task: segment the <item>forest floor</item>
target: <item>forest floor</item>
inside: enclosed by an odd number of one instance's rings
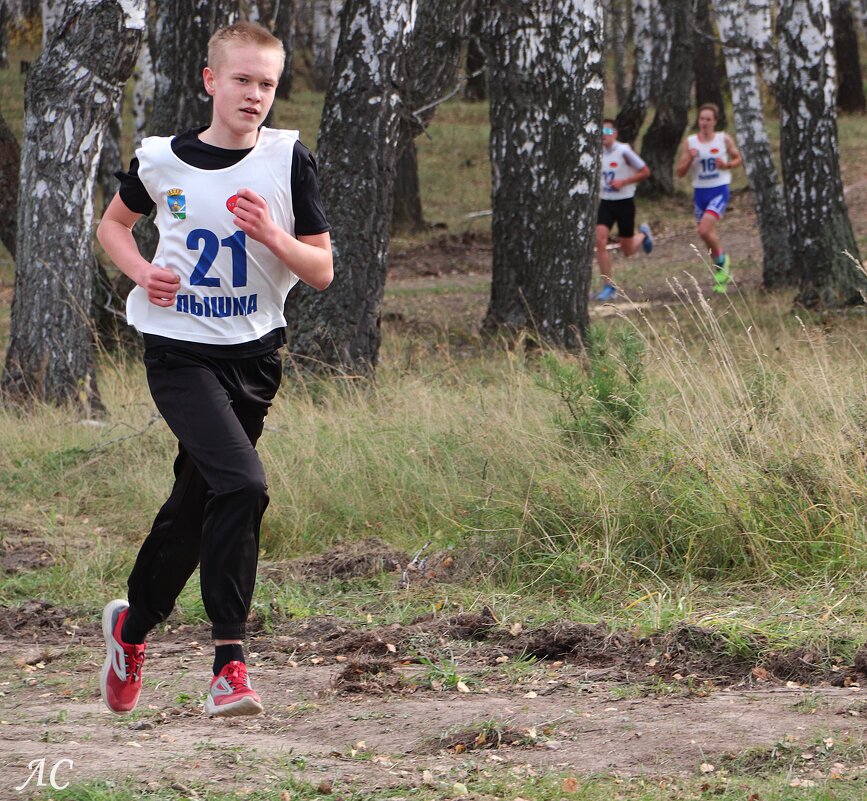
[[[516,787],[532,776],[678,777],[704,778],[707,793],[725,785],[726,771],[786,767],[792,787],[835,778],[864,788],[867,705],[858,684],[867,680],[852,664],[820,670],[815,653],[783,651],[761,665],[733,654],[711,631],[687,625],[655,638],[563,621],[527,631],[500,623],[493,609],[474,614],[436,613],[404,625],[354,621],[328,616],[276,621],[253,633],[247,645],[252,677],[267,711],[256,719],[208,720],[201,710],[210,675],[209,630],[172,624],[149,641],[140,708],[130,716],[113,716],[100,703],[98,678],[105,651],[97,622],[77,624],[69,612],[34,599],[0,617],[0,798],[28,797],[38,791],[33,780],[19,792],[35,759],[60,767],[58,781],[130,780],[138,790],[170,790],[174,797],[208,797],[211,792],[255,793],[290,773],[325,795],[372,794],[366,797],[460,797],[490,775],[508,776]],[[444,234],[416,246],[397,247],[392,257],[384,313],[385,325],[423,331],[428,327],[473,337],[487,305],[491,260],[491,237],[483,233]],[[652,223],[657,237],[653,254],[615,259],[615,275],[630,299],[591,307],[591,319],[675,299],[674,282],[695,280],[709,296],[713,277],[698,255],[688,200],[680,199]],[[301,564],[262,565],[263,571],[303,576],[308,583],[362,577],[385,568],[397,588],[407,556],[381,554],[381,543],[370,542],[348,553],[340,548]],[[761,282],[761,249],[748,195],[736,195],[721,230],[736,267],[733,291],[758,289]],[[40,549],[6,536],[3,571],[40,569]],[[867,233],[867,186],[853,185],[847,198],[858,238]]]
[[[189,798],[235,790],[240,797],[272,786],[288,773],[325,795],[381,798],[427,789],[436,797],[455,797],[493,773],[518,783],[539,775],[642,777],[704,777],[706,787],[723,787],[730,770],[786,768],[789,781],[809,786],[830,778],[864,789],[867,704],[853,666],[819,667],[818,655],[801,650],[776,652],[758,665],[729,651],[719,635],[697,626],[679,626],[663,635],[645,637],[596,625],[554,622],[531,629],[502,624],[487,606],[475,614],[430,613],[403,625],[356,622],[327,615],[273,623],[265,633],[253,619],[248,648],[251,675],[267,709],[259,717],[210,720],[201,713],[211,660],[208,628],[170,625],[149,641],[140,708],[128,716],[114,716],[99,701],[98,676],[105,652],[98,622],[75,625],[69,611],[34,600],[4,613],[0,643],[0,798],[28,797],[36,782],[16,793],[34,760],[46,759],[46,770],[63,760],[57,782],[130,781],[137,792],[168,790]],[[375,539],[339,547],[316,557],[262,565],[264,576],[321,581],[356,579],[386,571],[398,588],[408,558]],[[16,552],[7,544],[6,569],[38,569],[38,549]],[[442,559],[419,583],[449,581],[450,561]]]

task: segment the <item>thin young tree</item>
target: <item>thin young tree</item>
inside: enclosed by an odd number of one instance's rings
[[[605,19],[606,47],[612,58],[614,69],[614,85],[617,103],[618,107],[622,107],[628,96],[626,75],[627,69],[628,18],[629,12],[627,0],[606,0],[603,4]]]
[[[743,154],[745,169],[753,198],[763,250],[763,285],[770,290],[791,284],[791,255],[789,246],[785,202],[764,120],[764,110],[758,73],[757,54],[762,37],[755,37],[756,31],[770,31],[770,7],[767,0],[713,0],[716,23],[722,43],[732,97],[738,144]]]
[[[407,79],[402,96],[409,113],[402,117],[395,178],[392,221],[394,230],[419,231],[426,227],[422,209],[415,138],[424,131],[434,114],[439,101],[457,89],[461,51],[466,40],[469,18],[476,4],[475,0],[430,0],[418,8],[413,32],[406,56],[406,71]]]
[[[488,55],[491,132],[493,268],[490,300],[484,323],[485,330],[510,335],[523,331],[549,344],[570,349],[581,347],[588,325],[587,301],[590,282],[600,162],[604,40],[602,6],[591,0],[496,0],[489,5],[486,38]]]
[[[92,247],[93,193],[102,136],[134,64],[144,29],[144,0],[75,0],[46,48],[29,70],[25,92],[25,123],[22,156],[16,269],[9,348],[1,384],[5,399],[24,406],[39,402],[71,406],[86,414],[100,414],[103,410],[95,375],[90,313],[94,261]]]
[[[9,128],[3,116],[0,112],[0,197],[5,198],[5,213],[0,216],[0,239],[14,260],[16,253],[17,229],[17,202],[19,187],[19,176],[21,155],[19,145],[13,133]]]
[[[632,6],[633,48],[633,75],[630,91],[616,118],[619,140],[632,144],[637,138],[644,121],[650,101],[651,87],[651,76],[655,68],[652,44],[652,18],[661,13],[658,0],[633,0]]]
[[[864,91],[858,41],[858,30],[853,12],[851,0],[831,0],[834,47],[838,77],[838,107],[841,111],[849,113],[864,113],[867,109],[867,99]]]
[[[809,308],[834,308],[864,303],[867,279],[861,267],[858,251],[844,199],[839,162],[839,149],[836,118],[836,79],[829,0],[781,0],[776,26],[780,57],[780,68],[776,87],[781,116],[781,161],[788,209],[789,235],[794,271],[799,287],[796,303]]]
[[[690,93],[693,82],[693,43],[694,11],[693,0],[663,0],[662,7],[671,29],[671,49],[664,81],[656,102],[656,110],[653,121],[643,137],[641,155],[651,171],[651,176],[639,185],[638,194],[647,197],[674,194],[673,163],[681,140],[688,124]]]
[[[477,2],[475,11],[472,15],[470,20],[466,51],[466,68],[467,78],[464,91],[464,99],[473,102],[480,102],[487,99],[487,75],[485,53],[480,41],[484,25],[484,12],[481,2]]]
[[[291,292],[286,310],[289,327],[289,348],[297,368],[371,376],[378,361],[381,338],[380,321],[389,246],[393,188],[401,116],[408,113],[398,89],[406,83],[406,55],[415,19],[413,0],[347,0],[343,11],[340,38],[324,109],[317,148],[323,201],[331,224],[336,276],[328,292],[316,293],[301,287]]]
[[[716,128],[721,131],[727,128],[726,105],[724,101],[717,46],[717,38],[710,11],[711,0],[695,0],[694,61],[695,103],[697,108],[706,103],[713,103],[720,109]]]

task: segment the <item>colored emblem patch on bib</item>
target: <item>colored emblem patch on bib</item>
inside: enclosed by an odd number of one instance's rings
[[[618,164],[618,162],[614,161],[615,162],[612,162],[608,165],[612,168],[617,168]]]
[[[229,198],[226,202],[226,206],[229,211],[234,214],[237,205],[238,199],[237,193]]]
[[[720,152],[718,148],[713,148],[710,150],[711,154],[717,154]]]
[[[167,191],[167,201],[169,209],[174,219],[183,220],[186,218],[186,200],[182,189],[174,188]]]

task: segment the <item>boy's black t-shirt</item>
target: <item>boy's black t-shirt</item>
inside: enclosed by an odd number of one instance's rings
[[[327,221],[316,178],[317,174],[315,159],[307,147],[297,140],[294,146],[291,170],[291,188],[296,235],[314,235],[331,231],[331,227]],[[186,349],[217,358],[245,358],[267,354],[286,343],[285,329],[279,328],[255,341],[231,345],[213,345],[176,340],[152,334],[142,334],[146,348],[164,346],[182,346]],[[202,142],[197,136],[208,127],[201,126],[174,137],[171,143],[172,151],[184,162],[199,169],[214,170],[232,166],[245,157],[252,149],[224,149]],[[155,202],[148,194],[138,176],[139,159],[133,157],[128,172],[119,171],[114,174],[120,181],[119,193],[122,201],[133,212],[146,215],[154,208]]]

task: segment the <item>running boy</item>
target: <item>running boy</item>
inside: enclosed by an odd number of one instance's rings
[[[650,176],[650,169],[628,144],[619,142],[614,120],[606,118],[603,122],[602,135],[602,180],[596,230],[596,253],[603,282],[602,290],[594,297],[599,301],[612,300],[616,294],[616,288],[612,280],[612,262],[607,250],[607,243],[610,231],[616,221],[618,228],[620,248],[625,257],[630,257],[641,245],[646,253],[650,253],[653,247],[653,237],[649,225],[644,224],[639,227],[640,234],[634,234],[636,184]]]
[[[258,24],[240,23],[218,30],[210,39],[203,83],[213,102],[211,125],[170,137],[145,138],[102,220],[96,233],[107,254],[136,284],[127,301],[128,321],[143,334],[148,384],[156,406],[179,441],[174,487],[141,547],[128,582],[128,599],[109,602],[102,615],[107,654],[101,677],[101,692],[106,705],[117,714],[133,710],[140,694],[146,635],[167,617],[192,572],[199,566],[203,601],[212,626],[216,657],[205,712],[222,716],[258,714],[263,708],[249,681],[242,644],[256,576],[261,518],[269,501],[264,471],[255,447],[283,373],[279,348],[286,342],[283,306],[288,290],[299,280],[324,290],[333,278],[330,232],[317,188],[315,163],[295,132],[260,127],[272,105],[285,58],[282,43]],[[160,241],[152,264],[141,257],[130,229],[156,203]]]
[[[729,198],[730,170],[742,165],[742,158],[730,134],[715,131],[719,113],[718,107],[712,103],[705,103],[698,108],[698,134],[690,135],[684,143],[682,155],[676,167],[677,177],[682,177],[691,171],[694,190],[694,208],[698,234],[709,249],[715,265],[714,291],[725,294],[730,278],[730,257],[723,250],[717,230],[717,224],[724,214]]]

